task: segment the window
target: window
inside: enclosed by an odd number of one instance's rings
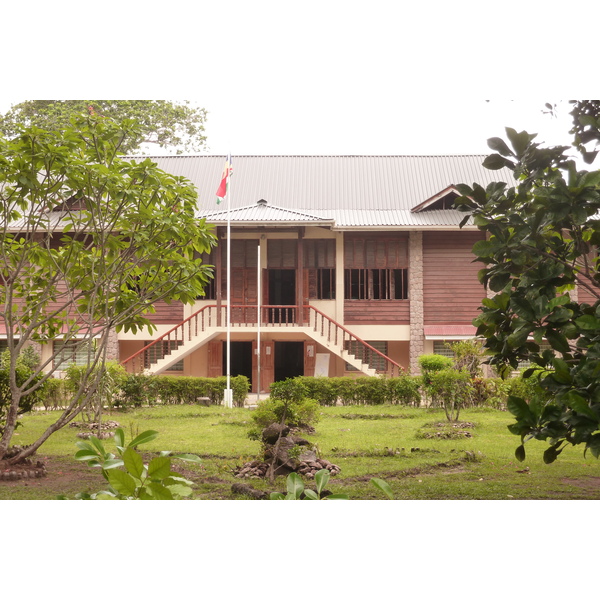
[[[407,269],[346,269],[344,274],[345,276],[344,291],[346,299],[363,300],[403,300],[408,298],[408,276]]]
[[[387,361],[380,355],[365,347],[357,341],[346,342],[346,348],[350,354],[352,354],[363,361],[368,363],[369,367],[380,372],[385,372],[387,369]],[[388,341],[367,341],[368,344],[386,356],[388,351]],[[356,371],[359,370],[347,363],[346,364],[346,371]]]
[[[433,353],[451,358],[454,358],[454,351],[445,344],[451,344],[452,340],[447,341],[445,340],[435,340],[433,344],[434,344]]]
[[[149,346],[144,354],[144,368],[148,368],[159,360],[163,358],[171,352],[179,347],[180,343],[174,340],[172,341],[165,341],[159,342],[150,346],[147,344],[145,345]],[[183,359],[168,368],[169,371],[183,371]]]
[[[83,366],[92,363],[94,359],[95,341],[73,340],[63,343],[59,342],[55,342],[59,346],[54,359],[58,371],[66,370],[72,364],[79,366]]]
[[[213,265],[213,278],[209,279],[208,283],[204,284],[204,295],[198,296],[196,300],[216,300],[216,273],[214,267],[214,257],[212,257],[210,253],[205,253],[196,256],[201,259],[203,265]]]
[[[304,264],[308,279],[307,283],[308,295],[309,299],[327,300],[331,300],[335,299],[335,239],[306,239],[304,242]]]

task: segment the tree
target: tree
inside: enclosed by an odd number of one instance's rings
[[[207,116],[204,109],[191,107],[188,102],[181,103],[161,100],[34,100],[22,102],[13,106],[6,114],[0,116],[0,133],[7,137],[12,137],[18,134],[21,126],[35,126],[48,130],[54,130],[70,127],[73,118],[77,118],[84,112],[112,119],[118,122],[128,119],[137,120],[140,128],[123,140],[121,151],[125,153],[131,153],[139,149],[142,144],[157,144],[162,148],[176,147],[178,152],[198,152],[205,148],[204,124]]]
[[[550,444],[543,457],[546,462],[553,462],[567,445],[583,444],[597,458],[600,454],[600,282],[598,251],[600,244],[600,171],[577,170],[576,163],[567,154],[568,146],[545,148],[534,142],[535,135],[506,128],[508,143],[497,137],[487,141],[495,153],[485,159],[484,166],[493,169],[508,167],[513,171],[516,182],[511,188],[504,182],[491,183],[485,189],[478,184],[457,186],[462,196],[456,200],[457,209],[470,212],[476,226],[487,234],[486,239],[476,243],[472,251],[485,266],[479,273],[479,279],[496,295],[483,299],[479,316],[474,320],[478,335],[486,338],[485,346],[491,355],[489,362],[505,373],[517,368],[519,361],[529,361],[533,366],[524,372],[524,377],[539,376],[540,386],[549,393],[528,404],[521,398],[510,396],[507,406],[517,419],[508,429],[522,438],[515,456],[521,460],[525,458],[524,443],[530,439],[546,440]],[[583,142],[600,139],[600,103],[583,104],[573,103],[575,146],[580,149]],[[582,124],[590,130],[583,141],[580,135]]]
[[[40,438],[14,458],[14,462],[34,453],[49,436],[76,417],[91,399],[104,373],[103,367],[110,336],[121,330],[155,329],[147,316],[159,300],[192,302],[201,294],[213,271],[197,257],[215,246],[215,236],[205,222],[195,219],[197,194],[190,181],[164,173],[150,159],[126,160],[119,155],[129,138],[140,139],[140,126],[128,118],[119,124],[107,118],[88,113],[74,127],[54,132],[33,127],[24,128],[14,140],[0,139],[0,322],[7,334],[10,399],[0,441],[0,460],[5,454],[13,435],[19,410],[56,370],[71,359],[67,351],[85,353],[85,366],[70,404]],[[25,378],[18,376],[21,353],[33,343],[53,349]]]

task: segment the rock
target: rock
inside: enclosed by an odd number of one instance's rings
[[[276,423],[273,423],[263,430],[262,435],[262,439],[264,443],[271,444],[275,444],[280,436],[280,433],[282,438],[287,436],[291,429],[287,426],[282,426]]]
[[[263,491],[258,490],[249,485],[241,483],[234,483],[231,487],[232,493],[236,494],[249,496],[254,499],[264,499],[267,497],[267,493]]]

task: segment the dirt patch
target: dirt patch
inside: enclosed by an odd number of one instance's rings
[[[578,479],[570,478],[562,478],[561,483],[579,488],[594,495],[593,497],[600,498],[600,477],[595,477],[589,476],[591,477],[576,478]]]

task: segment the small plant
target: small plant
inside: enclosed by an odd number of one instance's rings
[[[159,433],[149,430],[142,433],[125,445],[124,432],[120,427],[115,433],[114,440],[116,445],[117,455],[107,451],[101,441],[95,436],[88,441],[76,443],[80,449],[75,455],[76,460],[86,462],[89,466],[102,469],[102,474],[109,484],[109,489],[90,495],[86,493],[77,494],[76,499],[163,500],[178,499],[188,497],[192,494],[192,483],[178,473],[171,471],[171,459],[176,458],[181,460],[199,463],[200,459],[196,455],[186,454],[173,455],[165,450],[147,464],[143,462],[141,454],[136,451],[137,446],[154,440]]]
[[[306,489],[300,476],[295,473],[289,474],[286,481],[287,491],[287,496],[280,492],[274,492],[270,494],[270,500],[296,500],[345,499],[349,499],[348,494],[333,494],[323,495],[326,486],[330,478],[330,472],[326,469],[321,469],[315,475],[316,491],[310,489]],[[388,483],[381,479],[377,478],[371,478],[371,484],[377,489],[382,492],[390,499],[394,499],[393,493]]]
[[[330,478],[330,472],[326,469],[321,469],[315,475],[316,492],[310,489],[306,489],[300,476],[296,473],[292,473],[288,476],[286,481],[287,491],[287,496],[280,492],[273,492],[270,496],[270,500],[298,500],[305,499],[309,500],[332,499],[348,499],[347,494],[331,494],[323,496],[324,489]]]

